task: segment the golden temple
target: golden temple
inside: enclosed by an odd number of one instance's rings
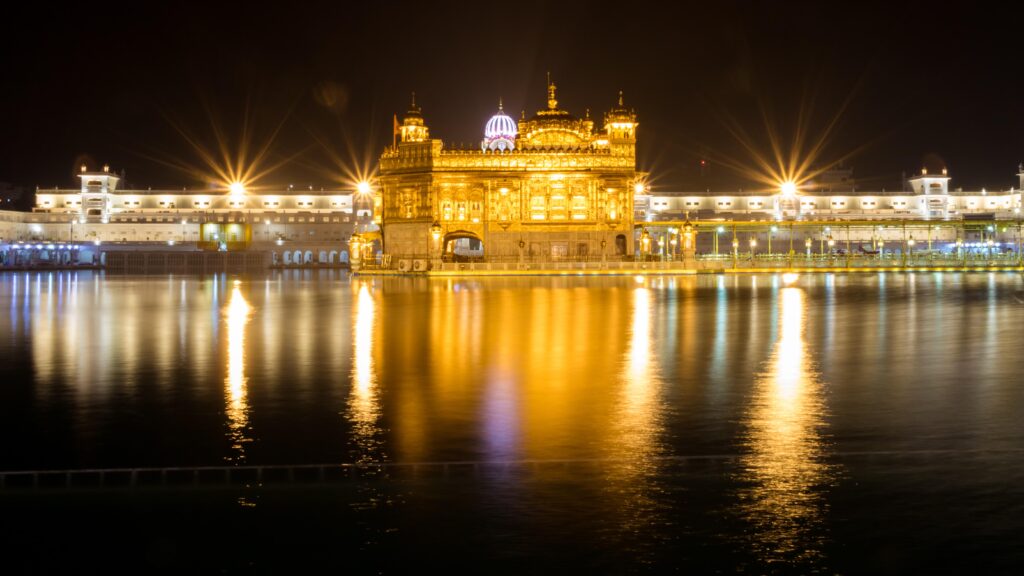
[[[487,122],[479,149],[450,149],[440,139],[432,139],[423,115],[414,98],[400,125],[396,125],[397,142],[381,154],[379,186],[375,200],[375,214],[382,231],[384,253],[395,259],[452,259],[507,261],[527,256],[534,260],[614,258],[633,254],[633,196],[642,176],[636,170],[636,113],[625,107],[621,91],[617,103],[605,115],[600,131],[588,111],[581,119],[558,107],[555,83],[547,82],[547,107],[517,123],[501,109]]]

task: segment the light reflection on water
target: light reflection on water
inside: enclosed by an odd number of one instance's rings
[[[825,426],[826,408],[823,389],[805,341],[806,321],[806,296],[801,288],[787,287],[780,290],[780,328],[778,340],[764,369],[755,379],[751,403],[744,420],[745,428],[744,443],[749,453],[740,459],[740,480],[745,486],[740,492],[739,513],[753,526],[749,537],[759,556],[767,562],[820,562],[825,538],[821,528],[825,512],[825,488],[836,473],[824,459],[828,451],[821,430]]]
[[[354,461],[361,464],[379,462],[382,458],[380,447],[381,440],[378,422],[380,415],[380,408],[374,357],[375,351],[374,343],[376,319],[374,298],[367,283],[359,282],[352,286],[355,290],[355,317],[353,325],[352,352],[353,363],[351,385],[345,413],[353,427]]]
[[[666,558],[658,550],[699,555],[712,548],[768,567],[793,566],[794,573],[836,568],[834,537],[866,494],[846,480],[873,481],[876,495],[898,480],[905,494],[942,489],[955,495],[965,481],[954,465],[931,462],[943,474],[922,474],[912,461],[893,459],[871,466],[846,455],[860,451],[1015,448],[1021,445],[1018,329],[1024,322],[1024,281],[1019,274],[897,274],[782,277],[566,278],[447,280],[407,279],[350,280],[346,274],[304,272],[236,283],[229,277],[124,278],[83,274],[10,274],[0,280],[0,304],[9,314],[0,338],[6,359],[0,392],[0,464],[10,469],[206,465],[222,463],[273,464],[362,463],[372,472],[345,486],[345,512],[367,526],[359,542],[386,543],[382,510],[408,519],[402,530],[430,532],[439,519],[465,534],[488,520],[499,535],[525,534],[582,550],[602,549],[625,560],[603,571]],[[449,461],[481,463],[480,470],[463,477],[426,480],[415,489],[437,487],[435,508],[415,508],[424,501],[389,464]],[[1015,490],[1024,471],[1019,464],[992,460],[978,470],[992,490],[960,503],[963,523],[999,507],[986,495]],[[505,538],[495,547],[521,554],[536,538]],[[551,473],[531,462],[572,461]],[[1009,533],[1020,524],[1004,520],[992,530]],[[855,542],[863,521],[841,543]],[[13,440],[31,435],[34,445]]]
[[[225,380],[227,405],[226,410],[228,433],[231,442],[232,454],[226,457],[226,461],[238,464],[246,464],[246,445],[252,441],[249,419],[249,405],[247,399],[247,379],[245,373],[245,336],[246,328],[252,309],[242,294],[239,280],[235,281],[224,316],[227,327],[228,366]]]
[[[659,397],[662,385],[654,354],[655,344],[652,339],[654,310],[652,289],[643,284],[632,289],[628,348],[624,356],[620,388],[617,392],[616,407],[609,425],[613,441],[607,442],[608,454],[611,461],[607,467],[607,489],[619,504],[620,526],[616,539],[633,549],[639,563],[649,563],[659,542],[673,535],[649,529],[665,522],[665,504],[657,499],[660,489],[658,478],[662,457],[665,453],[661,437],[663,430],[661,401]]]

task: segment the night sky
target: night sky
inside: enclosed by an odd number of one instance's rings
[[[478,143],[500,96],[514,119],[544,107],[546,72],[551,71],[562,107],[580,116],[587,107],[597,119],[614,103],[619,89],[639,115],[639,168],[650,172],[656,192],[752,186],[745,176],[724,168],[721,159],[752,163],[727,125],[740,124],[759,148],[767,151],[765,114],[787,142],[802,102],[814,101],[807,132],[813,141],[837,114],[840,119],[819,162],[826,163],[856,151],[848,161],[863,189],[899,188],[902,172],[916,172],[924,164],[949,167],[953,187],[1004,189],[1016,184],[1017,163],[1024,158],[1024,100],[1021,93],[1020,14],[994,7],[941,8],[935,3],[901,6],[869,3],[797,2],[704,3],[668,7],[640,2],[588,3],[559,1],[449,4],[384,2],[307,7],[298,2],[228,9],[206,4],[118,7],[87,3],[72,9],[20,8],[9,14],[4,35],[0,181],[28,187],[73,186],[76,166],[83,161],[125,171],[131,187],[202,187],[202,176],[167,164],[203,165],[179,129],[212,149],[218,127],[233,150],[238,148],[246,103],[251,146],[271,142],[263,167],[275,167],[258,184],[336,187],[343,178],[341,166],[370,165],[391,138],[391,115],[404,112],[414,89],[433,137],[450,142]]]

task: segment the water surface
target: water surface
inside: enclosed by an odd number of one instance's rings
[[[144,531],[122,530],[143,565],[180,567],[200,552],[222,568],[286,567],[342,556],[360,568],[404,572],[411,566],[511,572],[609,571],[870,572],[1009,570],[1022,562],[1018,541],[1024,509],[1024,388],[1019,383],[1024,284],[1019,273],[959,273],[633,278],[351,279],[342,271],[295,271],[260,277],[128,277],[86,273],[0,274],[2,373],[0,388],[0,468],[7,470],[327,463],[385,464],[377,473],[345,485],[312,488],[257,486],[219,491],[138,493],[3,493],[1,503],[27,521],[67,514],[68,507],[121,515],[127,524],[151,518]],[[182,509],[233,527],[226,547],[209,547],[209,528]],[[456,475],[413,473],[410,464],[445,462],[477,464]],[[87,550],[93,539],[65,536]],[[291,544],[268,549],[268,538]]]

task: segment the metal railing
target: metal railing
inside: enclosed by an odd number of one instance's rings
[[[258,486],[273,484],[327,484],[348,482],[362,478],[379,479],[382,474],[419,478],[446,478],[522,472],[534,473],[602,468],[635,463],[635,458],[614,458],[523,459],[488,461],[459,460],[455,461],[390,462],[277,465],[234,465],[182,467],[155,467],[4,471],[0,472],[0,490],[48,490],[151,488],[204,488]],[[945,449],[843,451],[827,454],[831,459],[868,458],[966,456],[1001,454],[1016,456],[1024,453],[1023,448],[968,449],[950,448]],[[644,462],[685,467],[698,471],[731,465],[748,455],[735,453],[646,456]]]

